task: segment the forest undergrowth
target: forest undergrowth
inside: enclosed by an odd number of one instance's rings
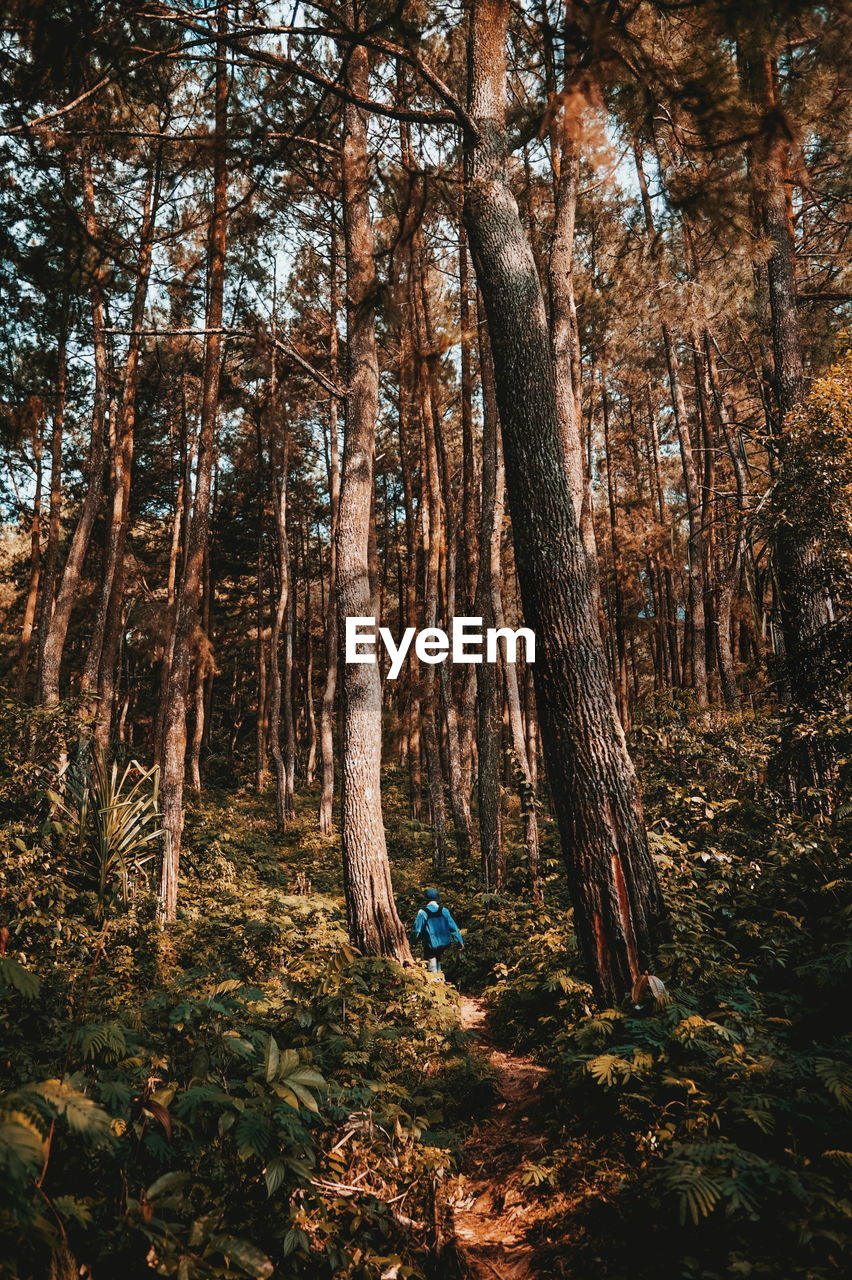
[[[28,713],[9,701],[3,711],[2,1082],[0,1105],[2,1275],[20,1278],[294,1276],[418,1277],[453,1274],[445,1191],[459,1169],[470,1128],[495,1108],[494,1074],[459,1018],[459,990],[483,998],[497,1042],[550,1068],[538,1111],[548,1143],[522,1156],[517,1180],[536,1204],[527,1232],[541,1277],[826,1277],[842,1275],[851,1239],[852,1083],[849,813],[829,824],[785,810],[775,782],[776,725],[740,715],[706,728],[672,704],[649,709],[634,736],[653,848],[669,903],[672,931],[658,970],[666,996],[599,1010],[581,977],[555,838],[544,826],[545,907],[529,901],[517,813],[511,812],[508,878],[500,895],[480,892],[475,867],[454,862],[439,882],[467,936],[465,951],[450,958],[447,984],[428,980],[423,969],[357,955],[347,940],[336,839],[316,833],[313,796],[306,793],[287,832],[277,835],[273,800],[224,777],[188,810],[179,920],[164,932],[155,924],[153,898],[143,886],[131,902],[99,901],[91,869],[45,789],[65,713]],[[429,828],[410,820],[400,774],[386,776],[385,811],[400,913],[410,920],[431,877]],[[21,763],[19,716],[28,716],[32,761]]]

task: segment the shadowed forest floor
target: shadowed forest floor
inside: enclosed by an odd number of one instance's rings
[[[837,1280],[847,1274],[848,1170],[852,1151],[848,825],[821,826],[785,812],[765,778],[772,741],[745,720],[704,734],[674,723],[641,761],[652,848],[664,879],[673,937],[660,962],[670,997],[657,1007],[596,1009],[578,962],[552,825],[541,822],[545,906],[530,901],[516,798],[506,794],[507,874],[501,893],[482,892],[477,859],[452,861],[437,883],[465,934],[465,949],[446,953],[447,982],[431,981],[423,966],[356,954],[348,940],[341,886],[339,836],[317,832],[315,791],[300,794],[292,823],[276,831],[274,801],[224,773],[188,809],[177,922],[165,932],[155,926],[151,894],[106,903],[106,922],[65,828],[45,821],[34,786],[21,790],[0,874],[12,925],[0,969],[7,1078],[0,1101],[15,1121],[21,1176],[7,1187],[11,1208],[0,1224],[0,1277],[41,1280],[68,1249],[77,1274],[91,1277],[289,1280],[690,1280]],[[430,828],[410,817],[404,777],[388,768],[382,797],[400,916],[409,927],[433,878]],[[62,1232],[34,1216],[43,1191],[62,1219]]]

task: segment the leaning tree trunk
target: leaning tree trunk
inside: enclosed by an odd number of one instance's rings
[[[344,133],[342,153],[343,199],[347,281],[347,317],[349,385],[345,425],[337,540],[337,597],[341,635],[348,616],[366,617],[376,615],[369,569],[369,526],[373,492],[379,377],[375,327],[375,246],[370,214],[366,119],[362,111],[351,102],[344,107]],[[354,943],[365,952],[410,960],[408,941],[394,899],[381,805],[382,710],[379,663],[347,663],[343,669],[342,796],[342,846],[344,887],[350,933]],[[353,47],[347,67],[348,88],[356,94],[367,96],[369,75],[368,52],[361,45]]]
[[[227,226],[227,167],[226,148],[229,84],[225,38],[228,26],[228,3],[224,0],[219,6],[215,88],[215,120],[213,144],[213,195],[208,244],[208,297],[206,334],[194,504],[187,534],[185,565],[176,598],[174,640],[165,695],[165,713],[163,719],[162,778],[161,798],[163,817],[164,846],[159,890],[158,917],[168,923],[176,918],[179,863],[183,822],[183,800],[187,726],[187,700],[194,638],[198,620],[204,558],[208,540],[220,376]]]
[[[544,754],[570,883],[577,935],[597,996],[618,1001],[653,956],[663,928],[664,908],[647,841],[637,783],[617,713],[596,614],[594,589],[565,465],[548,324],[536,265],[506,176],[506,41],[509,0],[471,0],[469,110],[479,134],[468,138],[468,180],[464,212],[475,266],[488,317],[518,571],[526,622],[538,635],[535,675]]]

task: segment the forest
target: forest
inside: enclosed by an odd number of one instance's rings
[[[843,0],[0,0],[0,1276],[7,1280],[495,1280],[842,1280],[852,1250],[852,5]]]

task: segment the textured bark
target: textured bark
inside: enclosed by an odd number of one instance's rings
[[[427,517],[424,521],[425,574],[424,625],[432,629],[437,625],[440,567],[445,548],[445,514],[442,500],[440,470],[428,365],[428,349],[423,310],[421,267],[418,253],[411,275],[415,340],[417,345],[417,386],[422,442],[420,507]],[[438,739],[438,677],[435,664],[423,664],[421,683],[422,730],[427,769],[433,848],[433,869],[442,872],[447,864],[447,845],[445,785]]]
[[[590,568],[597,583],[597,553],[590,486],[587,478],[581,428],[580,366],[580,346],[573,277],[574,236],[579,179],[579,148],[571,133],[571,121],[565,121],[562,137],[552,139],[551,149],[554,162],[556,182],[553,237],[547,265],[550,312],[550,330],[556,388],[557,413],[571,492]]]
[[[216,51],[215,116],[213,147],[213,194],[208,245],[208,301],[206,319],[206,337],[194,502],[186,540],[186,560],[176,598],[174,642],[165,697],[161,796],[163,816],[164,846],[159,889],[158,916],[165,923],[176,918],[180,850],[183,824],[183,797],[187,731],[186,708],[195,630],[197,625],[204,558],[208,541],[220,377],[227,224],[227,171],[226,144],[229,86],[225,41],[218,42]],[[217,26],[219,36],[226,36],[228,28],[228,3],[219,5]]]
[[[288,612],[291,594],[287,523],[287,498],[289,438],[285,439],[279,458],[273,460],[273,490],[275,506],[276,538],[278,553],[278,586],[270,642],[271,688],[269,715],[269,745],[275,773],[276,787],[276,816],[279,830],[283,830],[292,815],[292,799],[288,766],[288,752],[281,747],[281,719],[282,697],[286,682],[282,679],[280,655],[282,635],[289,630]]]
[[[366,119],[360,109],[350,102],[344,107],[344,132],[342,152],[343,198],[347,283],[348,385],[337,540],[337,595],[342,642],[346,616],[375,616],[375,601],[369,574],[369,519],[373,498],[379,376],[375,329],[375,246],[370,217]],[[411,959],[406,934],[395,905],[382,815],[381,792],[382,725],[380,672],[377,663],[348,663],[343,666],[342,799],[342,850],[344,887],[351,940],[366,953],[391,956],[403,961]],[[368,54],[362,46],[353,46],[347,66],[347,88],[366,96],[369,77]]]
[[[322,701],[320,727],[320,744],[322,764],[322,782],[319,812],[319,828],[324,835],[331,832],[335,782],[334,759],[334,727],[338,672],[338,627],[336,585],[337,567],[336,552],[340,481],[340,474],[337,400],[332,397],[329,402],[329,472],[328,476],[330,516],[329,582],[325,623],[327,668]],[[340,305],[337,271],[338,246],[336,229],[333,225],[330,249],[330,288],[329,375],[337,383],[339,375],[339,355],[338,320]]]
[[[468,139],[469,164],[465,216],[474,262],[488,317],[518,571],[526,623],[538,634],[535,674],[544,754],[568,872],[578,939],[598,997],[619,1000],[653,955],[661,933],[663,905],[647,842],[637,784],[618,717],[597,622],[594,590],[564,462],[548,323],[535,264],[505,172],[505,124],[507,0],[472,0],[469,46],[470,76],[469,109],[480,131],[479,139]]]
[[[604,373],[601,377],[601,399],[606,463],[608,504],[612,561],[612,581],[613,587],[612,612],[612,630],[614,642],[615,693],[619,714],[623,728],[628,731],[630,727],[630,710],[628,689],[623,600],[620,578],[620,554],[617,517],[615,463],[613,455],[610,427],[610,411]]]
[[[61,325],[56,358],[56,391],[52,419],[51,446],[51,472],[47,536],[41,580],[38,634],[38,683],[40,683],[44,649],[53,611],[59,556],[62,504],[62,458],[67,386],[67,345],[69,314],[69,298],[66,292],[63,302]]]
[[[72,611],[77,595],[93,526],[103,498],[103,478],[109,370],[104,328],[106,259],[95,247],[100,240],[90,154],[85,150],[82,164],[82,190],[85,227],[94,259],[89,271],[95,377],[90,439],[86,465],[86,490],[80,515],[72,537],[44,644],[40,676],[40,702],[45,705],[55,705],[60,700],[60,680],[62,659]]]

